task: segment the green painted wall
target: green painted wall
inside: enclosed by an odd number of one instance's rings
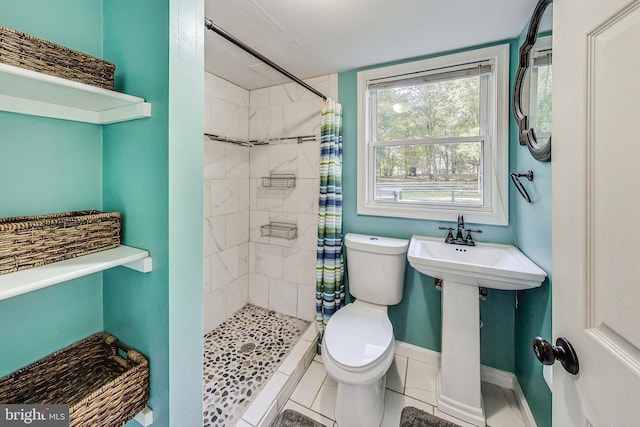
[[[535,357],[531,347],[532,340],[536,335],[551,339],[551,311],[552,307],[551,292],[552,277],[551,246],[551,163],[535,161],[525,146],[520,146],[517,141],[517,128],[512,121],[510,159],[513,171],[523,172],[533,170],[535,179],[531,182],[523,181],[532,199],[532,204],[526,202],[512,187],[511,196],[512,225],[520,249],[542,268],[546,271],[549,277],[545,283],[539,288],[519,293],[519,305],[516,311],[515,337],[515,372],[534,416],[539,427],[551,426],[551,393],[542,377],[542,366]],[[519,47],[526,35],[527,25],[518,40]],[[511,68],[517,68],[516,57]]]
[[[201,425],[202,337],[201,293],[202,289],[202,102],[203,85],[202,0],[168,0],[152,2],[140,0],[123,2],[104,2],[104,56],[118,64],[117,89],[146,98],[153,106],[152,118],[106,126],[104,130],[104,206],[124,212],[124,243],[148,249],[153,259],[153,273],[143,274],[124,269],[115,269],[104,273],[104,328],[149,356],[151,371],[150,405],[154,411],[154,425]]]
[[[58,0],[54,2],[45,0],[21,0],[17,2],[0,2],[0,25],[24,32],[49,41],[102,58],[102,0],[85,1],[79,0]]]
[[[145,99],[152,104],[152,114],[150,118],[104,126],[103,157],[104,203],[106,209],[121,211],[123,218],[123,244],[149,250],[153,260],[153,272],[145,274],[123,268],[119,268],[104,272],[104,328],[128,345],[137,349],[148,357],[150,364],[150,406],[154,411],[154,422],[161,426],[168,425],[169,413],[168,372],[169,368],[168,343],[168,142],[168,28],[169,10],[167,1],[158,1],[151,7],[144,1],[123,2],[105,1],[104,6],[104,56],[117,65],[116,89]]]
[[[6,185],[0,187],[0,217],[92,208],[123,212],[123,243],[149,250],[153,259],[153,272],[144,274],[121,267],[0,302],[1,376],[94,332],[105,329],[149,357],[151,369],[150,405],[154,412],[154,426],[201,426],[202,334],[202,187],[203,0],[99,0],[88,2],[84,0],[29,0],[0,4],[0,24],[116,62],[116,90],[143,97],[153,104],[152,117],[103,127],[0,112],[0,178]]]
[[[539,427],[551,425],[551,395],[542,377],[542,368],[531,351],[531,340],[535,335],[551,336],[551,277],[540,288],[520,292],[490,291],[488,300],[481,303],[481,316],[485,326],[481,330],[481,359],[483,364],[516,373]],[[508,227],[483,226],[482,241],[515,244],[551,276],[551,172],[550,163],[536,162],[518,142],[515,122],[510,110],[510,171],[525,172],[530,169],[534,170],[535,180],[525,184],[533,200],[532,204],[527,203],[510,184],[510,211]],[[407,239],[414,234],[441,236],[440,222],[356,215],[357,133],[357,72],[372,66],[339,74],[339,99],[343,106],[344,133],[343,154],[344,232],[368,233]],[[433,288],[433,279],[425,276],[407,266],[403,301],[388,309],[397,339],[440,352],[441,334],[441,294]],[[510,41],[510,80],[512,86],[517,65],[519,47],[522,37]]]
[[[343,107],[343,227],[345,233],[351,232],[370,234],[409,239],[412,235],[444,236],[438,227],[449,223],[431,221],[357,215],[357,72],[363,70],[392,64],[382,64],[339,74],[339,99]],[[389,307],[389,315],[393,325],[396,339],[437,351],[441,350],[441,293],[434,288],[433,279],[420,274],[407,264],[403,299],[399,305]],[[515,370],[514,355],[515,293],[510,291],[490,291],[487,301],[481,302],[481,317],[485,326],[481,329],[481,362],[486,365],[512,372]],[[514,243],[509,227],[482,225],[481,241],[500,243]],[[467,50],[465,49],[411,59],[415,60]],[[509,41],[512,56],[515,48],[515,41]],[[455,222],[458,218],[452,217],[450,222]]]
[[[49,213],[102,207],[102,131],[100,126],[0,112],[0,195],[0,217]],[[0,376],[7,374],[52,352],[102,329],[102,275],[96,274],[50,288],[0,301]],[[43,0],[25,0],[18,2],[0,2],[0,24],[76,49],[98,56],[102,55],[102,3],[79,0],[62,0],[54,2]]]

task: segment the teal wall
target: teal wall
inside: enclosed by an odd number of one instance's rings
[[[532,340],[536,335],[551,339],[551,311],[552,307],[551,290],[552,279],[551,244],[551,163],[535,161],[525,146],[520,146],[517,141],[517,128],[512,121],[510,161],[512,171],[525,172],[530,169],[535,173],[533,182],[523,181],[532,199],[532,203],[527,203],[512,187],[511,198],[512,226],[520,249],[549,274],[547,281],[539,288],[518,293],[519,304],[516,313],[515,336],[515,371],[528,403],[539,427],[551,426],[551,393],[542,377],[542,366],[535,357],[531,346]],[[526,26],[518,40],[518,46],[523,42],[528,26]],[[513,67],[518,67],[515,61]]]
[[[105,329],[150,358],[150,405],[154,412],[154,426],[201,426],[202,336],[202,187],[203,0],[59,0],[28,0],[0,3],[0,25],[11,27],[116,62],[116,90],[145,98],[152,106],[152,117],[123,123],[100,126],[4,113],[0,113],[0,177],[6,185],[0,187],[0,217],[91,208],[120,211],[123,215],[123,243],[149,250],[153,261],[153,271],[145,274],[120,267],[0,302],[0,376],[97,331]]]
[[[345,233],[352,232],[408,239],[413,235],[444,236],[438,227],[449,223],[433,221],[357,215],[357,71],[383,66],[391,64],[382,64],[339,74],[339,99],[343,107],[343,228]],[[434,288],[433,279],[419,273],[407,264],[403,298],[400,304],[389,307],[389,315],[393,325],[396,339],[436,351],[441,350],[441,293]],[[515,306],[515,293],[511,291],[501,291],[489,290],[489,295],[486,301],[481,302],[481,316],[484,326],[481,330],[481,362],[486,365],[511,372],[515,371],[514,348]],[[512,234],[508,227],[482,225],[481,241],[513,244]],[[470,48],[411,59],[416,60],[470,49]],[[515,40],[504,42],[510,44],[511,56],[516,46]],[[455,222],[457,218],[452,215],[451,222]]]
[[[542,368],[531,352],[531,340],[535,335],[551,336],[551,299],[549,278],[540,288],[518,292],[490,290],[487,301],[481,302],[481,317],[485,326],[481,329],[481,362],[486,365],[516,373],[539,427],[551,425],[551,395],[542,378]],[[527,203],[510,184],[510,210],[508,227],[482,225],[481,241],[515,244],[551,276],[551,163],[536,162],[518,142],[516,126],[510,109],[510,171],[525,172],[529,169],[535,170],[534,182],[524,182],[533,200],[532,204]],[[408,239],[415,234],[438,236],[443,234],[437,227],[446,224],[442,222],[357,215],[357,71],[391,64],[382,64],[339,74],[339,99],[343,107],[343,184],[344,200],[343,210],[344,232],[372,234]],[[440,352],[441,338],[441,294],[434,287],[432,278],[422,275],[407,265],[402,303],[388,308],[396,339]],[[512,87],[517,65],[520,39],[510,40],[510,82]],[[410,59],[417,60],[442,54]]]
[[[0,112],[0,200],[0,217],[30,215],[102,207],[102,131],[100,126]],[[102,274],[95,274],[50,288],[0,301],[0,377],[78,340],[103,329],[102,294]],[[0,24],[98,56],[102,55],[102,2],[87,2],[83,0],[64,0],[53,2],[42,0],[26,0],[18,2],[0,2]]]
[[[123,2],[104,2],[104,56],[118,65],[117,89],[142,97],[153,104],[152,118],[105,126],[104,131],[104,206],[124,212],[124,243],[148,249],[153,259],[153,273],[143,274],[125,269],[114,269],[104,273],[104,328],[149,356],[151,371],[150,405],[154,411],[154,425],[201,425],[202,337],[202,154],[203,34],[202,1],[178,0],[147,1],[140,0]]]
[[[104,126],[103,157],[104,201],[105,209],[121,211],[123,216],[123,244],[148,249],[153,260],[153,272],[144,274],[123,267],[104,272],[104,328],[147,356],[150,363],[150,406],[154,411],[154,424],[168,425],[169,413],[169,396],[168,377],[169,363],[168,308],[169,304],[168,255],[168,48],[169,39],[168,25],[169,13],[168,0],[154,2],[154,8],[144,1],[124,2],[104,1],[104,57],[117,65],[116,89],[145,99],[152,104],[152,117],[145,119]]]

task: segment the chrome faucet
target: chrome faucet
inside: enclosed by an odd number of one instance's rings
[[[448,235],[445,239],[445,243],[452,244],[471,246],[475,246],[475,242],[472,237],[471,233],[481,233],[481,230],[474,230],[465,228],[464,219],[462,214],[458,215],[457,229],[457,233],[455,239],[453,236],[453,227],[439,227],[439,229],[448,231]],[[466,236],[462,236],[464,232],[466,232]]]

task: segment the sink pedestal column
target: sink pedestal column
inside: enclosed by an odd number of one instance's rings
[[[480,370],[480,325],[478,287],[459,283],[449,280],[444,280],[442,288],[442,339],[441,366],[437,396],[437,402],[438,410],[462,420],[478,426],[486,426],[482,400]]]

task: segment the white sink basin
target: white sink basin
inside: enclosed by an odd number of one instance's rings
[[[421,236],[412,236],[409,247],[407,257],[411,266],[423,274],[446,281],[454,281],[458,283],[502,290],[520,290],[540,287],[547,274],[535,264],[514,246],[507,245],[476,243],[476,246],[469,246],[449,244],[444,243],[443,238],[437,238]]]

